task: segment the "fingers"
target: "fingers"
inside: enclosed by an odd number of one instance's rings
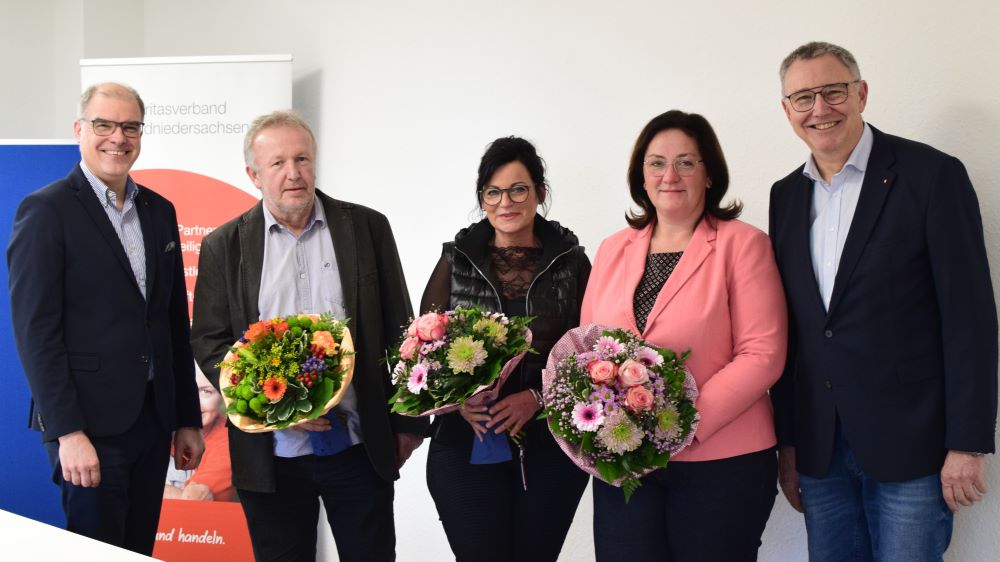
[[[943,495],[944,499],[949,508],[953,513],[958,513],[959,507],[955,497],[954,490],[953,492],[954,487],[950,485],[943,485],[942,490]]]
[[[100,464],[96,450],[87,436],[82,432],[77,431],[59,438],[59,461],[62,468],[62,475],[65,481],[84,487],[96,487],[101,483]]]
[[[304,421],[297,425],[291,428],[292,429],[305,432],[314,431],[328,431],[332,429],[330,420],[326,418],[321,417],[314,419]]]
[[[793,482],[783,480],[779,482],[783,494],[792,508],[801,513],[804,513],[802,502],[801,492],[797,481]]]

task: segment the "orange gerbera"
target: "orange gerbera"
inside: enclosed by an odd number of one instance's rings
[[[281,320],[276,320],[272,322],[271,326],[276,337],[281,338],[284,333],[288,330],[288,325],[287,321]]]
[[[271,403],[276,402],[282,398],[286,390],[287,386],[286,381],[281,377],[271,377],[266,379],[262,385],[264,395]]]
[[[257,322],[250,325],[244,334],[244,338],[250,342],[254,343],[266,336],[269,330],[266,322]]]

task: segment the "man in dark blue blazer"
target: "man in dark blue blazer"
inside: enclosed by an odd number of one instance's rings
[[[144,106],[136,91],[122,85],[109,83],[92,86],[83,93],[74,130],[82,160],[67,177],[26,196],[17,211],[7,254],[13,326],[17,347],[32,395],[30,426],[41,433],[53,464],[53,480],[62,487],[62,501],[70,531],[148,555],[152,553],[171,444],[178,469],[195,469],[203,451],[199,405],[189,338],[190,327],[176,215],[171,202],[132,181],[128,174],[140,152]]]
[[[772,391],[780,451],[780,484],[791,505],[806,514],[810,560],[940,560],[951,539],[952,513],[979,500],[985,491],[984,454],[993,453],[997,405],[997,318],[977,198],[962,162],[926,145],[883,133],[861,120],[869,92],[852,54],[829,43],[809,43],[793,51],[782,64],[783,108],[794,130],[812,153],[805,164],[775,184],[771,190],[770,231],[790,310],[790,346],[785,372]]]

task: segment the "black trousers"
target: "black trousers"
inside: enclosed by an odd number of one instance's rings
[[[371,465],[363,445],[356,445],[332,456],[307,456],[291,458],[275,457],[277,489],[273,494],[238,489],[238,493],[246,518],[256,561],[292,561],[313,562],[316,557],[317,529],[320,497],[323,502],[337,547],[339,558],[342,562],[366,561],[381,562],[395,560],[395,537],[393,515],[393,484],[380,478]]]
[[[58,441],[46,443],[47,452],[53,467],[53,481],[61,487],[62,506],[66,515],[66,527],[69,531],[149,556],[153,551],[170,451],[171,432],[164,429],[158,420],[152,390],[152,385],[148,385],[143,407],[137,420],[129,430],[119,436],[89,437],[97,453],[100,465],[101,481],[98,486],[85,488],[64,480],[58,454]]]
[[[776,497],[777,462],[775,450],[771,449],[725,459],[697,462],[670,462],[667,467],[644,477],[641,486],[626,505],[622,490],[594,479],[594,531],[597,562],[686,561],[709,562],[735,562],[756,560],[760,541]]]
[[[557,559],[589,477],[572,464],[556,444],[544,426],[541,431],[530,432],[525,437],[525,464],[527,491],[523,489],[520,462],[516,453],[512,461],[490,465],[469,465],[470,450],[466,447],[452,447],[432,440],[428,454],[427,482],[452,550],[458,562],[551,562]]]

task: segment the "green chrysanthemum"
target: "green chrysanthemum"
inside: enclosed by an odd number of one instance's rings
[[[508,331],[507,327],[494,319],[488,318],[481,318],[472,326],[475,332],[484,334],[493,339],[498,344],[503,346],[506,342],[506,338]]]
[[[447,358],[448,364],[453,372],[473,374],[475,368],[483,364],[486,360],[488,355],[482,342],[469,336],[464,336],[455,339],[450,346],[447,353]]]
[[[679,428],[679,415],[677,409],[672,404],[666,403],[657,412],[657,421],[655,431],[656,438],[664,439],[671,439],[677,436]]]
[[[596,437],[599,443],[603,445],[609,452],[616,454],[622,454],[636,449],[642,444],[643,434],[639,427],[632,422],[624,411],[618,410],[605,418],[605,425],[597,432]]]

